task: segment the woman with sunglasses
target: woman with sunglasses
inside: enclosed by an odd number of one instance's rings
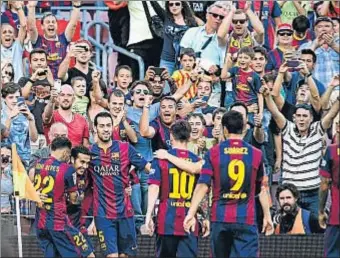
[[[166,68],[171,76],[176,67],[177,59],[179,57],[180,47],[180,42],[185,32],[191,27],[196,27],[197,25],[195,18],[187,2],[185,1],[166,1],[165,7],[166,11],[165,10],[164,33],[164,41],[161,56],[160,66]]]
[[[1,83],[4,84],[9,82],[13,82],[14,80],[14,71],[12,63],[6,60],[2,60],[1,63]]]

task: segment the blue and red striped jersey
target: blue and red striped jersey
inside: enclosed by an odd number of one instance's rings
[[[67,53],[67,48],[70,42],[67,39],[64,33],[58,35],[57,40],[49,40],[44,37],[45,36],[39,35],[35,44],[33,44],[33,48],[40,48],[44,49],[47,53],[48,54],[47,59],[49,68],[50,68],[54,78],[58,78],[57,75],[59,67],[59,66],[65,57]]]
[[[148,183],[158,185],[160,188],[160,195],[159,197],[160,201],[158,209],[157,226],[157,233],[163,235],[176,235],[183,236],[187,235],[183,227],[183,222],[191,204],[191,200],[195,186],[199,176],[190,174],[178,168],[173,164],[165,160],[154,159],[152,163],[152,169],[150,172]],[[188,150],[172,149],[167,151],[173,155],[196,163],[200,158]],[[198,227],[194,234],[198,235]]]
[[[92,201],[93,197],[92,190],[92,181],[89,175],[87,170],[83,175],[77,175],[77,184],[76,182],[79,198],[79,203],[77,204],[67,203],[67,212],[71,222],[73,226],[79,229],[86,234],[87,228],[90,224],[92,220],[86,217],[90,216],[92,213]]]
[[[238,223],[254,225],[256,221],[255,206],[255,195],[260,192],[263,174],[262,152],[244,141],[235,139],[231,139],[213,147],[210,151],[206,153],[204,160],[205,162],[198,182],[210,186],[212,180],[213,186],[213,195],[211,213],[211,222],[217,222]]]
[[[67,214],[66,197],[66,193],[75,192],[77,191],[76,180],[76,173],[74,168],[68,164],[57,160],[53,157],[42,159],[38,161],[35,167],[34,186],[37,191],[41,190],[41,193],[46,194],[47,197],[44,203],[44,208],[37,208],[36,219],[38,229],[48,229],[56,231],[63,231],[65,226],[71,224]]]
[[[131,217],[134,215],[133,209],[131,204],[130,197],[125,192],[125,188],[129,187],[129,172],[131,164],[139,170],[143,170],[147,164],[147,162],[129,143],[117,141],[112,141],[112,145],[107,150],[103,149],[96,144],[93,145],[89,148],[93,155],[90,165],[89,170],[93,180],[93,213],[95,217],[105,217],[109,219],[115,219]]]
[[[258,97],[257,95],[261,86],[261,83],[259,75],[255,72],[254,71],[246,72],[244,71],[240,68],[235,66],[235,67],[230,68],[228,72],[230,73],[232,80],[233,90],[234,100],[239,101],[249,105],[256,103],[258,103]]]
[[[265,69],[267,71],[265,72],[270,72],[274,70],[277,71],[278,71],[283,61],[283,55],[284,57],[282,50],[278,48],[276,48],[274,49],[268,53],[268,62]]]
[[[309,29],[306,32],[305,36],[303,38],[299,38],[294,35],[296,34],[293,34],[293,37],[292,46],[296,48],[294,49],[299,49],[300,46],[304,44],[314,40],[315,39],[315,35],[313,31]]]
[[[153,151],[155,151],[159,149],[170,149],[171,147],[170,136],[170,132],[169,127],[168,127],[161,122],[159,118],[157,118],[150,123],[150,126],[154,128],[155,132],[155,134],[152,140],[152,145]]]
[[[340,225],[340,220],[339,216],[340,212],[339,206],[340,192],[340,172],[339,168],[340,154],[340,145],[336,144],[331,144],[333,145],[328,146],[325,154],[321,163],[320,170],[320,175],[327,178],[331,178],[332,182],[331,189],[331,207],[329,219],[329,225]]]

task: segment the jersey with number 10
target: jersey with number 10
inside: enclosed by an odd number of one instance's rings
[[[66,198],[65,193],[70,192],[77,192],[76,179],[76,173],[74,168],[68,164],[59,161],[52,157],[46,159],[42,159],[38,161],[35,167],[34,186],[37,191],[41,189],[41,193],[46,194],[47,198],[44,202],[44,208],[37,208],[36,219],[38,229],[48,229],[56,231],[63,231],[65,226],[71,224],[67,214]]]
[[[211,212],[211,221],[216,222],[239,223],[243,224],[254,225],[256,220],[255,209],[255,194],[259,192],[261,188],[263,173],[262,152],[249,144],[241,140],[232,139],[223,142],[210,150],[205,156],[204,160],[205,162],[198,182],[209,185],[213,182],[213,196]]]
[[[154,159],[152,163],[152,169],[150,173],[148,183],[158,185],[160,188],[160,202],[158,210],[157,227],[157,233],[163,235],[172,235],[183,236],[187,235],[183,227],[183,223],[185,216],[186,216],[191,204],[191,200],[196,183],[199,175],[195,176],[179,169],[173,164],[165,160]],[[171,149],[169,153],[180,158],[189,160],[193,162],[197,162],[201,159],[187,150]],[[197,229],[195,233],[197,236]]]

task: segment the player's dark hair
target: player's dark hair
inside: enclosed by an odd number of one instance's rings
[[[4,148],[5,149],[12,150],[12,148],[10,144],[2,143],[1,144],[1,149]]]
[[[64,149],[66,148],[70,149],[72,148],[72,144],[70,140],[68,138],[64,137],[57,137],[52,141],[51,146],[51,151],[55,151],[60,149]]]
[[[131,74],[132,77],[132,70],[130,66],[126,65],[122,65],[118,66],[115,70],[115,72],[114,76],[117,77],[120,71],[124,69],[125,70],[129,71]]]
[[[16,93],[18,90],[20,93],[21,96],[20,88],[21,89],[19,85],[19,84],[13,82],[10,82],[3,84],[1,91],[2,98],[6,98],[8,95]]]
[[[84,77],[80,76],[76,76],[77,77],[73,77],[71,80],[71,86],[73,87],[76,81],[84,81],[86,84],[86,79]]]
[[[177,103],[176,99],[171,96],[165,96],[161,98],[160,103],[167,100],[172,101],[175,103],[175,107],[177,108]]]
[[[75,146],[77,147],[72,148],[71,153],[71,157],[74,157],[72,158],[77,159],[79,155],[79,154],[83,154],[89,156],[91,156],[91,151],[90,153],[89,149],[82,145],[78,145],[80,146]]]
[[[218,108],[213,111],[212,118],[213,122],[215,119],[216,115],[220,113],[225,114],[227,111],[227,109],[223,107],[220,107]]]
[[[98,119],[101,118],[110,118],[111,120],[112,126],[113,124],[113,120],[111,114],[107,112],[101,112],[97,114],[94,119],[94,126],[96,127],[98,124]]]
[[[239,106],[243,107],[246,111],[246,115],[248,115],[248,108],[245,103],[237,101],[238,102],[235,102],[230,106],[229,110],[232,110],[232,108]]]
[[[191,131],[191,127],[189,123],[188,122],[184,120],[181,120],[176,122],[171,126],[170,131],[173,137],[176,141],[184,142],[188,142],[190,138]]]
[[[317,57],[314,51],[310,49],[305,49],[301,50],[301,55],[304,55],[302,54],[306,55],[309,54],[307,55],[312,55],[313,59],[313,63],[316,63],[317,59]]]
[[[206,122],[204,117],[203,114],[199,113],[191,113],[187,116],[186,120],[188,121],[192,118],[199,118],[204,126],[206,126]]]
[[[310,22],[308,18],[304,15],[300,15],[296,17],[295,17],[292,22],[292,26],[293,30],[297,31],[299,33],[305,33],[310,26]]]
[[[288,190],[291,192],[295,199],[299,200],[300,196],[300,194],[295,185],[294,185],[290,183],[285,183],[281,185],[277,188],[276,195],[276,199],[279,200],[280,193],[283,191]]]
[[[144,80],[138,80],[140,81],[136,81],[132,83],[130,90],[131,94],[134,95],[134,89],[139,85],[144,85],[149,91],[151,96],[153,93],[152,88],[149,82]]]
[[[244,127],[243,121],[243,117],[241,113],[236,111],[231,110],[229,111],[223,115],[222,122],[222,126],[226,128],[230,134],[242,134],[243,130],[243,125]]]
[[[44,54],[46,58],[47,61],[47,55],[48,57],[47,53],[44,49],[40,48],[35,48],[30,52],[29,59],[31,61],[33,55],[36,54]]]
[[[268,59],[267,51],[264,47],[258,46],[254,46],[256,47],[253,47],[254,54],[257,53],[259,53],[264,56],[267,61]]]
[[[123,92],[124,91],[122,91],[119,89],[114,89],[109,96],[108,100],[111,101],[111,97],[113,96],[117,97],[121,97],[125,98],[125,96]]]
[[[254,57],[255,53],[253,49],[254,48],[247,47],[243,47],[238,51],[238,55],[237,53],[238,57],[240,54],[244,54],[249,56],[252,60]]]

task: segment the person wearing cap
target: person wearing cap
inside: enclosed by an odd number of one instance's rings
[[[316,215],[318,214],[318,202],[319,204],[318,192],[320,185],[319,167],[322,156],[323,146],[323,138],[327,129],[332,125],[332,122],[339,110],[339,97],[330,110],[320,121],[313,122],[313,114],[310,105],[304,104],[297,105],[294,114],[294,122],[289,121],[279,110],[277,106],[274,102],[268,88],[263,87],[259,90],[263,95],[268,109],[271,113],[279,129],[282,129],[282,176],[281,183],[290,183],[296,186],[300,194],[301,198],[298,203],[300,207],[310,211]]]
[[[303,44],[299,49],[312,49],[315,53],[317,57],[315,68],[313,74],[319,81],[325,85],[328,85],[333,77],[339,73],[340,69],[340,38],[334,36],[334,27],[333,22],[330,18],[326,17],[319,17],[315,23],[315,28],[316,38],[314,41]]]
[[[42,114],[44,130],[44,133],[47,140],[48,144],[50,144],[50,140],[48,136],[52,124],[56,122],[60,122],[65,124],[68,130],[68,137],[72,144],[72,146],[82,145],[89,146],[89,125],[84,117],[76,113],[72,113],[72,107],[75,97],[73,88],[69,85],[66,84],[61,87],[60,93],[56,96],[52,96],[49,102],[45,108],[44,113]],[[58,107],[55,111],[56,100],[58,103]]]
[[[286,54],[295,50],[292,46],[293,36],[293,30],[291,25],[289,24],[283,23],[278,26],[277,35],[277,47],[268,53],[268,57],[269,57],[267,66],[266,67],[266,71],[270,71],[274,70],[278,71],[283,61]]]
[[[35,11],[38,1],[29,1],[28,6],[28,25],[30,29],[29,31],[30,35],[30,39],[34,48],[43,48],[47,50],[48,56],[48,64],[51,69],[53,75],[55,79],[57,78],[58,68],[60,64],[66,55],[66,51],[67,47],[71,41],[75,33],[78,20],[80,15],[81,1],[72,1],[73,7],[69,22],[64,32],[58,35],[58,22],[56,16],[50,12],[43,15],[41,22],[43,33],[43,35],[39,35],[36,23],[36,18]]]

